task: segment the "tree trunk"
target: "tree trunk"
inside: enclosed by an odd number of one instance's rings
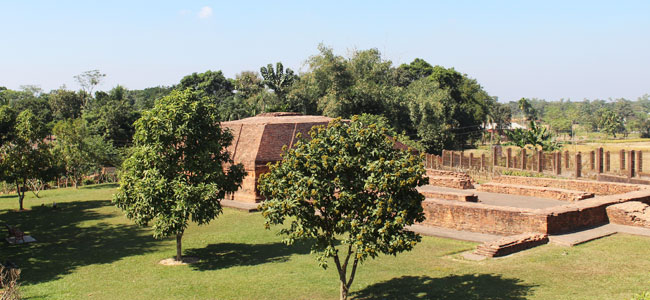
[[[341,282],[340,289],[340,300],[346,300],[348,295],[349,290],[348,292],[349,287],[347,287],[345,282]]]
[[[182,241],[181,241],[183,233],[180,233],[176,235],[176,259],[177,261],[181,261],[182,259]]]
[[[19,211],[21,211],[24,209],[23,207],[24,193],[21,193],[21,189],[20,185],[18,181],[16,181],[17,194],[19,198]]]

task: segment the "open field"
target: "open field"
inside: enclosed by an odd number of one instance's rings
[[[0,260],[10,259],[22,268],[22,293],[28,299],[337,299],[338,284],[334,269],[321,270],[305,244],[285,246],[277,235],[277,228],[264,231],[262,215],[226,209],[219,219],[206,226],[190,226],[183,239],[184,254],[199,257],[201,261],[191,266],[160,266],[157,261],[174,256],[174,240],[154,240],[149,230],[135,227],[109,200],[115,188],[110,185],[43,191],[39,200],[28,194],[26,205],[29,211],[15,212],[17,198],[3,195],[0,199],[0,221],[21,227],[39,241],[23,245],[3,245],[0,249]],[[475,248],[475,244],[453,240],[427,237],[411,252],[393,256],[382,256],[361,266],[352,289],[356,299],[628,299],[633,295],[650,289],[650,239],[624,235],[616,235],[571,248],[546,245],[508,257],[477,262],[463,260],[458,253]],[[55,200],[60,208],[52,211],[51,204]]]

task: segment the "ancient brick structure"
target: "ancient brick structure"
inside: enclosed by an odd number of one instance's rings
[[[438,186],[461,189],[473,189],[474,187],[472,178],[468,175],[466,173],[449,171],[431,169],[427,169],[427,173],[426,174],[429,179],[429,184],[434,186]]]
[[[557,188],[582,191],[599,195],[607,195],[620,194],[638,190],[641,188],[637,185],[608,182],[601,182],[582,180],[572,180],[548,178],[520,177],[514,176],[499,176],[492,179],[492,182],[517,185],[522,185]]]
[[[235,163],[242,163],[247,173],[242,183],[242,187],[235,193],[227,196],[227,200],[234,200],[244,202],[259,202],[263,199],[257,189],[257,181],[260,175],[268,171],[267,163],[281,161],[282,147],[286,145],[290,148],[296,141],[296,133],[302,133],[305,137],[310,128],[316,125],[325,125],[333,119],[322,116],[309,116],[296,113],[286,113],[280,112],[262,114],[249,118],[221,123],[224,127],[230,129],[234,137],[232,145],[228,149],[232,156]]]
[[[499,183],[490,182],[492,183],[485,183],[480,185],[478,190],[488,192],[495,193],[519,195],[538,197],[554,199],[565,201],[574,201],[583,200],[588,198],[592,198],[595,194],[580,191],[570,190],[559,188],[522,185]]]
[[[525,233],[506,237],[494,241],[490,241],[479,245],[474,253],[482,256],[493,257],[503,256],[531,248],[548,243],[549,240],[547,234],[537,233]]]
[[[633,226],[636,226],[650,228],[650,206],[645,203],[637,201],[632,201],[609,206],[606,209],[610,223]]]

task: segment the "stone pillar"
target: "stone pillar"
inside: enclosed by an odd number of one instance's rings
[[[538,159],[537,164],[537,171],[541,173],[542,171],[543,173],[543,152],[542,150],[538,150],[537,153]]]
[[[569,151],[567,150],[564,151],[565,169],[568,169],[570,165],[570,158]]]
[[[611,156],[610,151],[606,151],[605,156],[605,170],[606,172],[610,172],[611,168]]]
[[[620,169],[621,171],[625,170],[625,150],[621,149],[620,152],[620,157],[619,155],[620,161]]]
[[[581,171],[582,165],[581,156],[581,152],[577,152],[575,158],[575,167],[576,165],[575,177],[577,178],[581,177]]]
[[[464,151],[461,151],[459,155],[459,164],[460,168],[464,168],[464,164],[463,162],[465,159]]]
[[[493,165],[493,169],[498,166],[498,162],[499,158],[497,155],[496,147],[492,147],[492,155]]]
[[[642,162],[643,161],[642,156],[642,151],[640,150],[638,151],[637,152],[637,156],[636,163],[637,169],[636,167],[637,175],[639,178],[641,175],[643,165]]]
[[[507,154],[506,159],[506,168],[511,168],[512,166],[512,148],[508,148],[506,154]]]
[[[597,173],[601,174],[604,170],[603,165],[603,148],[601,147],[597,149],[596,156],[596,165]]]
[[[526,169],[527,159],[526,153],[526,149],[524,148],[522,148],[520,153],[521,155],[521,169],[524,170]]]
[[[628,164],[628,177],[630,178],[635,176],[635,151],[633,150],[631,150],[627,153],[629,153]]]
[[[559,151],[555,153],[556,157],[556,170],[555,170],[557,175],[560,175],[561,173],[562,165],[561,152]]]
[[[486,166],[485,159],[485,153],[482,153],[481,155],[480,168],[481,170],[485,170]]]
[[[449,151],[450,163],[450,165],[453,169],[454,165],[454,160],[455,158],[454,151]]]
[[[595,151],[591,150],[593,151],[590,151],[590,170],[595,170]]]

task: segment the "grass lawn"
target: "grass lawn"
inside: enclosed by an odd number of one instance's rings
[[[277,235],[277,229],[264,230],[261,214],[225,209],[219,219],[206,226],[190,226],[183,239],[184,254],[201,258],[197,264],[182,266],[162,266],[156,262],[175,255],[174,240],[154,240],[149,230],[134,226],[110,201],[115,185],[100,185],[81,188],[44,191],[40,200],[29,196],[25,203],[28,211],[16,212],[17,200],[14,196],[0,196],[0,221],[17,225],[37,239],[37,243],[14,245],[3,243],[0,249],[0,260],[12,260],[22,268],[22,294],[28,299],[337,299],[338,283],[335,269],[321,270],[305,244],[285,246]],[[362,265],[352,286],[353,296],[358,299],[628,299],[634,294],[650,289],[650,238],[616,235],[571,248],[546,245],[505,258],[475,262],[461,259],[457,253],[475,248],[473,243],[427,237],[411,252],[394,256],[383,256]],[[52,211],[51,204],[55,200],[59,208]]]

